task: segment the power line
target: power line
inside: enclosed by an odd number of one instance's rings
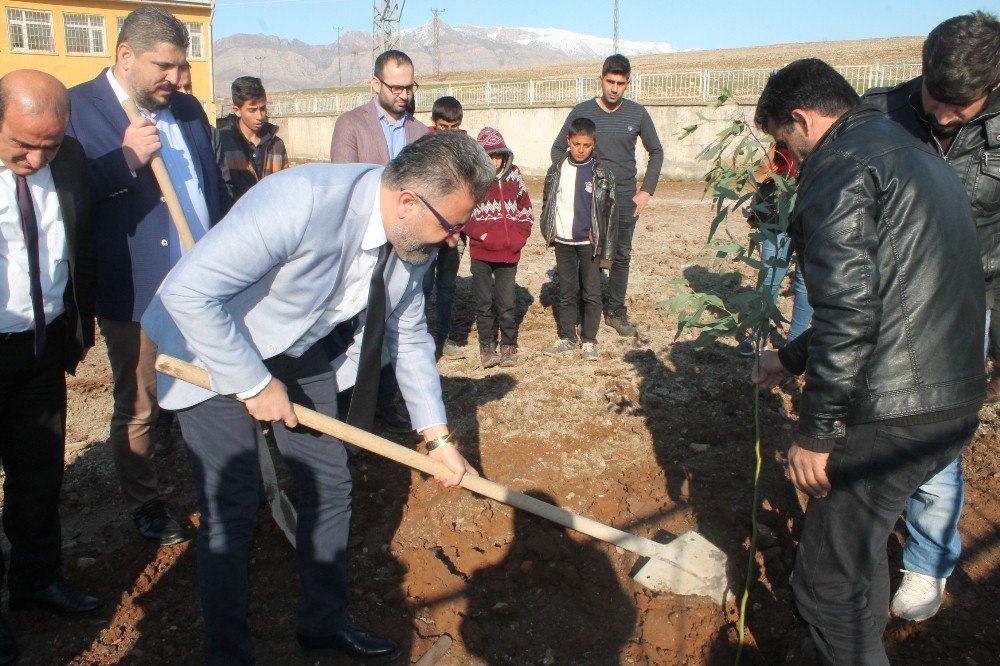
[[[336,45],[337,57],[338,85],[339,86],[343,86],[342,80],[341,57],[341,35],[342,27],[334,27],[337,32],[337,41]]]

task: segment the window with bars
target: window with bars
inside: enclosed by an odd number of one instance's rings
[[[120,35],[125,19],[125,17],[121,16],[117,16],[116,19],[117,30],[116,33],[116,44],[117,42],[117,36]]]
[[[105,22],[103,16],[73,13],[65,13],[64,18],[64,24],[67,52],[73,54],[106,54],[107,50],[106,45]]]
[[[30,51],[53,52],[52,12],[7,8],[8,31],[11,51]]]
[[[188,58],[204,58],[203,35],[202,24],[198,23],[186,23],[185,24],[189,32],[190,42],[188,53]]]

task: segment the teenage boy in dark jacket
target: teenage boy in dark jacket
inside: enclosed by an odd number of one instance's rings
[[[476,207],[470,220],[464,229],[469,239],[474,294],[476,301],[476,317],[480,348],[480,360],[484,368],[501,365],[507,368],[516,364],[517,344],[517,326],[515,308],[515,278],[521,250],[530,234],[533,221],[533,212],[531,200],[519,170],[513,163],[513,153],[506,145],[501,134],[493,128],[485,127],[476,139],[492,159],[496,167],[496,177],[483,201]],[[500,349],[498,355],[496,347],[498,326],[500,331]]]
[[[585,360],[598,360],[597,336],[602,308],[600,270],[611,266],[617,232],[617,206],[614,177],[611,171],[599,165],[594,149],[597,127],[591,119],[580,117],[571,122],[567,137],[568,151],[549,168],[545,180],[540,225],[547,244],[555,247],[556,264],[559,277],[559,298],[557,306],[559,341],[543,353],[553,355],[576,350],[579,324],[581,290],[584,307],[582,327],[579,334],[582,339],[581,357]]]
[[[795,601],[825,664],[888,665],[882,638],[889,612],[889,580],[886,542],[911,493],[955,459],[975,433],[985,392],[982,357],[984,335],[983,276],[974,224],[961,182],[946,163],[875,109],[858,107],[859,99],[849,82],[823,61],[810,59],[795,61],[771,76],[758,102],[755,120],[781,146],[787,146],[801,167],[790,231],[815,313],[809,329],[778,352],[763,352],[753,378],[764,387],[774,387],[790,374],[805,374],[796,439],[788,453],[790,477],[797,488],[811,496],[798,548],[792,585]]]
[[[240,198],[243,194],[264,177],[289,167],[284,142],[277,135],[278,127],[268,122],[266,93],[259,78],[243,75],[232,82],[231,90],[234,112],[220,122],[218,156],[219,165],[224,174],[228,173],[227,184],[234,201]]]

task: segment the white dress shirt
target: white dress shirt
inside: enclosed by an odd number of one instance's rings
[[[381,188],[376,188],[374,203],[362,241],[360,254],[347,266],[341,282],[321,307],[323,311],[315,325],[284,353],[289,356],[298,357],[330,333],[337,325],[350,320],[367,308],[371,281],[378,258],[379,248],[387,242],[381,214],[380,197]],[[237,398],[244,399],[255,396],[263,390],[272,377],[269,373],[266,378],[256,386],[244,392],[237,394]]]
[[[16,175],[0,162],[0,333],[33,331],[34,321],[30,292],[27,250],[17,198]],[[50,167],[46,166],[27,178],[38,227],[40,279],[46,322],[50,323],[65,311],[64,296],[69,276],[67,243],[61,210]]]
[[[194,160],[184,138],[183,133],[171,110],[167,108],[153,112],[140,108],[140,112],[147,118],[155,121],[162,146],[160,153],[177,194],[182,208],[195,241],[201,238],[210,227],[210,217],[202,184],[204,182],[198,162]],[[170,251],[171,266],[177,263],[183,252],[183,248],[174,225],[170,225],[168,240]],[[130,97],[114,76],[110,67],[106,74],[120,104]]]

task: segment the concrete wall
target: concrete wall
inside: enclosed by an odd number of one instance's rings
[[[716,133],[729,124],[729,119],[740,114],[752,119],[753,107],[748,105],[723,107],[719,109],[709,109],[703,104],[679,104],[673,105],[647,106],[664,148],[665,156],[661,179],[698,179],[708,170],[706,163],[697,161],[696,154],[710,142]],[[567,107],[533,107],[471,110],[465,112],[463,127],[474,137],[485,125],[499,130],[514,153],[514,161],[526,175],[543,175],[550,164],[550,149],[569,111]],[[272,117],[271,121],[279,125],[290,156],[297,160],[327,160],[335,116]],[[696,133],[683,140],[677,139],[682,127],[700,122],[704,124]],[[637,147],[640,177],[644,172],[647,157],[640,141]],[[417,118],[429,124],[429,113],[418,113]],[[698,117],[699,112],[712,120],[704,123]]]

